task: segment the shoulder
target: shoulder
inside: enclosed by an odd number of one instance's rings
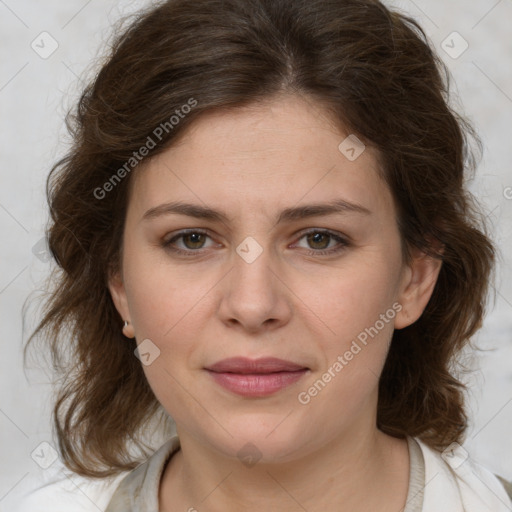
[[[71,472],[61,464],[54,463],[51,468],[30,474],[23,486],[25,490],[20,497],[13,512],[96,512],[105,510],[120,481],[126,476],[127,472],[123,472],[113,477],[101,479],[86,478]]]
[[[512,502],[509,495],[510,487],[506,488],[502,480],[473,460],[467,451],[460,444],[454,443],[441,453],[431,448],[420,440],[415,438],[421,448],[425,464],[425,494],[424,511],[429,512],[446,506],[447,501],[454,506],[455,511],[459,507],[467,512],[493,512],[510,511],[512,507]]]
[[[15,508],[10,512],[107,512],[118,511],[127,512],[132,509],[133,503],[140,502],[156,504],[151,510],[156,509],[158,505],[158,490],[159,478],[169,457],[179,449],[180,445],[178,437],[174,436],[166,442],[152,455],[144,462],[132,470],[123,472],[113,477],[101,479],[86,478],[71,472],[58,460],[49,468],[30,475],[30,481],[23,486],[27,490],[20,498]]]
[[[150,456],[148,460],[131,471],[118,485],[107,507],[104,512],[126,512],[130,510],[144,511],[149,510],[153,511],[158,510],[159,504],[159,487],[163,472],[168,461],[180,448],[180,441],[177,435],[176,435],[163,444],[159,449]]]

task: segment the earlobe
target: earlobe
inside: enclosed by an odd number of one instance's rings
[[[135,337],[133,325],[130,322],[130,316],[124,283],[119,272],[109,276],[108,286],[112,299],[117,310],[123,320],[124,320],[123,333],[126,337],[131,338]]]
[[[412,255],[412,260],[405,269],[402,290],[399,297],[399,301],[402,306],[401,310],[397,315],[395,321],[395,328],[400,329],[408,326],[419,320],[431,297],[437,281],[442,264],[442,260],[428,255],[418,250]]]
[[[123,334],[128,338],[135,338],[135,335],[133,326],[127,321],[125,321],[122,330]]]

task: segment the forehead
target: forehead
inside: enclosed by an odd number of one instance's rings
[[[227,209],[232,206],[237,213],[256,208],[271,213],[272,209],[293,205],[301,202],[310,203],[344,197],[349,201],[383,210],[392,208],[390,192],[382,179],[376,151],[368,146],[358,155],[362,147],[355,145],[356,158],[347,158],[346,146],[354,143],[350,133],[341,129],[327,111],[311,100],[295,96],[283,96],[245,107],[221,111],[214,111],[202,114],[172,146],[137,169],[133,177],[134,181],[129,208],[140,210],[152,207],[159,203],[177,199]]]

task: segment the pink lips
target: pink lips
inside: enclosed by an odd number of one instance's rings
[[[225,388],[239,395],[250,397],[263,397],[274,393],[292,384],[301,378],[310,369],[289,361],[275,358],[262,358],[254,360],[242,357],[237,357],[222,360],[206,368],[215,381]]]

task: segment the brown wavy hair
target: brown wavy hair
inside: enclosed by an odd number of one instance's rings
[[[115,35],[107,58],[66,119],[74,143],[69,153],[52,168],[46,186],[51,217],[47,232],[48,246],[56,263],[42,319],[26,344],[39,334],[48,346],[60,383],[52,418],[64,462],[70,470],[91,477],[104,477],[133,468],[142,461],[129,452],[130,442],[148,455],[140,441],[155,417],[170,421],[150,389],[133,346],[121,332],[122,322],[107,288],[108,276],[119,269],[129,186],[138,167],[128,170],[101,199],[98,191],[152,137],[156,142],[146,159],[165,150],[204,112],[241,107],[284,92],[306,96],[323,105],[341,125],[378,150],[383,177],[392,192],[398,212],[398,223],[406,255],[415,247],[443,261],[435,290],[421,318],[409,327],[395,331],[379,385],[378,428],[395,437],[416,436],[437,450],[463,438],[467,423],[463,385],[453,371],[462,351],[482,322],[494,260],[494,249],[485,231],[482,215],[466,188],[467,174],[474,171],[478,138],[470,124],[450,107],[448,70],[433,50],[422,28],[413,19],[372,0],[171,0],[141,12]],[[154,131],[192,99],[198,104],[155,140]]]

